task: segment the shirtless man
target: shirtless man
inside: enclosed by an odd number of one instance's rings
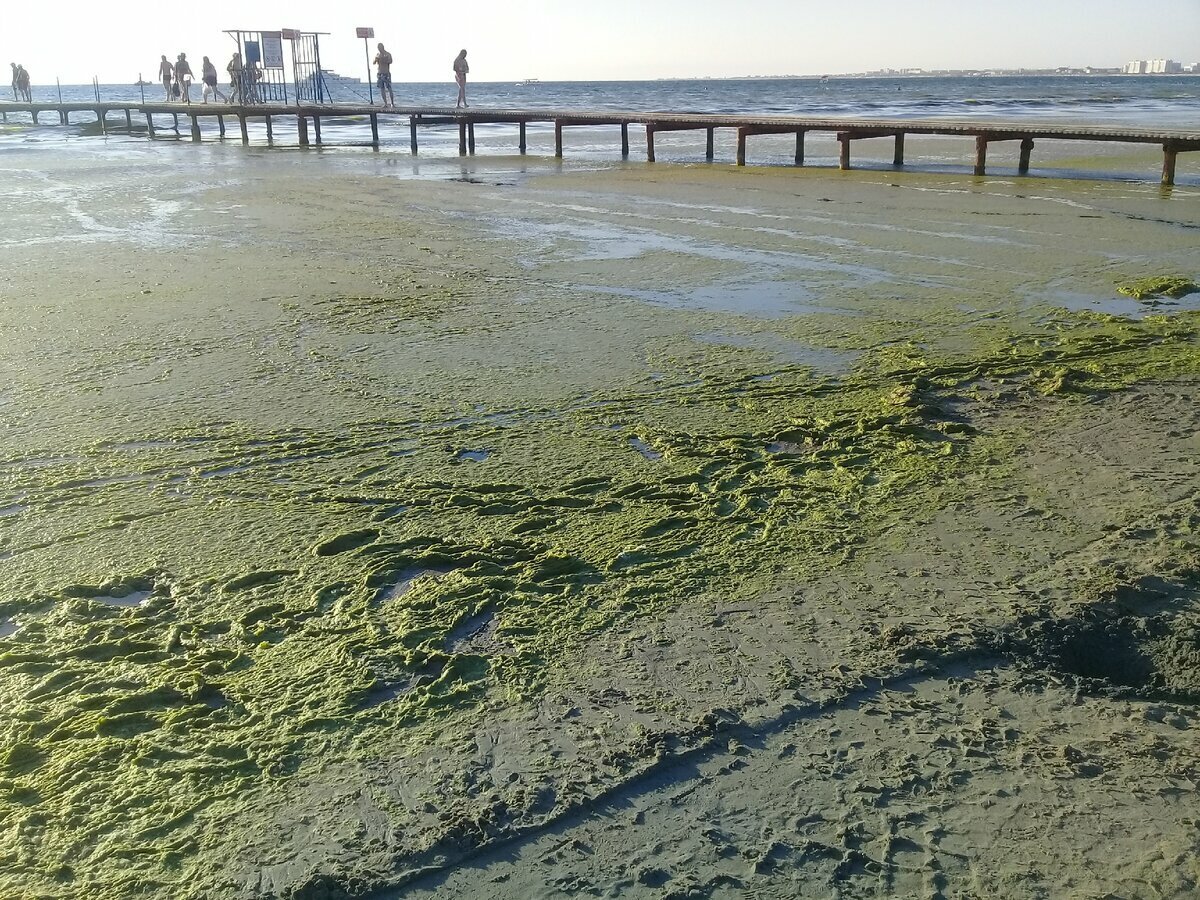
[[[174,75],[174,68],[165,55],[162,55],[159,68],[160,80],[164,88],[165,94],[165,100],[169,102],[173,99],[172,94],[172,87]]]
[[[12,71],[12,80],[11,84],[13,93],[14,102],[19,102],[20,98],[18,94],[19,89],[18,84],[19,79],[18,74],[18,65],[14,62],[10,63]]]
[[[184,53],[180,53],[175,66],[175,73],[176,83],[179,87],[180,97],[184,103],[190,104],[190,86],[193,79],[193,74],[189,64]]]
[[[469,69],[466,58],[467,54],[467,50],[463,49],[454,61],[453,68],[455,75],[455,79],[458,85],[459,90],[456,108],[462,107],[466,108],[469,107],[466,96],[466,88],[467,76]]]
[[[393,61],[392,54],[386,50],[383,42],[377,45],[378,52],[374,62],[378,70],[378,77],[377,81],[381,97],[385,106],[395,106],[390,69]]]

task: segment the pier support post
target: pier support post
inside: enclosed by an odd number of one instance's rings
[[[156,135],[156,131],[152,113],[146,111],[146,117],[148,134],[153,139]]]
[[[97,108],[96,113],[98,122],[100,125],[102,134],[107,137],[107,125],[105,112],[103,108]],[[36,124],[36,112],[33,117]]]
[[[1168,142],[1163,144],[1164,160],[1162,179],[1162,186],[1173,186],[1175,183],[1178,149],[1173,142]]]
[[[1036,144],[1033,139],[1027,138],[1021,141],[1020,148],[1019,173],[1023,175],[1029,172],[1030,166],[1031,154]]]
[[[467,123],[463,120],[459,122],[459,156],[467,156]]]
[[[986,168],[987,150],[989,141],[987,137],[979,134],[976,138],[976,147],[974,167],[974,176],[981,177],[986,175]]]
[[[418,137],[417,120],[416,116],[410,116],[410,149],[413,156],[418,155]]]
[[[736,166],[743,167],[746,165],[746,146],[748,134],[748,130],[744,127],[739,127],[737,134]]]
[[[69,125],[69,114],[67,110],[63,109],[60,112],[60,124],[64,126]]]
[[[200,142],[201,138],[201,134],[197,116],[193,114],[190,116],[191,126],[191,138],[193,142]]]
[[[896,167],[902,167],[904,164],[905,152],[905,134],[902,132],[895,134],[895,144],[893,164]]]
[[[249,139],[247,125],[247,119],[245,114],[239,114],[238,118],[242,141],[243,145],[249,145]]]
[[[622,158],[628,158],[630,153],[629,144],[629,128],[628,123],[623,123],[621,126],[621,134]]]
[[[179,131],[179,118],[178,113],[173,113],[173,124],[174,130],[178,135]]]
[[[39,125],[39,113],[37,109],[31,109],[32,121],[34,125]]]
[[[796,132],[796,143],[794,163],[798,167],[804,166],[805,161],[805,146],[806,132],[802,130]]]
[[[554,123],[555,129],[555,157],[559,159],[563,158],[563,125],[562,120],[556,119]]]
[[[655,143],[655,126],[652,124],[646,124],[647,161],[651,163],[656,162]]]
[[[313,115],[313,129],[315,145],[322,146],[322,136],[320,116],[318,115]]]
[[[308,124],[305,116],[301,115],[297,116],[298,140],[300,147],[308,147],[310,144]]]
[[[715,128],[711,127],[706,129],[706,162],[713,162],[715,155]]]
[[[519,123],[519,151],[521,155],[525,155],[527,151],[527,124],[524,120]]]
[[[848,171],[851,167],[851,135],[848,133],[839,133],[837,136],[840,146],[839,161],[839,168],[843,171]]]
[[[378,149],[380,145],[378,122],[378,114],[373,112],[370,115],[370,120],[372,136],[372,144],[374,148]]]
[[[468,150],[470,155],[475,155],[476,151],[474,126],[474,122],[468,122],[467,126],[468,144]]]
[[[133,126],[132,125],[132,116],[131,111],[128,107],[124,110],[127,123],[127,129],[131,131]]]
[[[224,139],[226,135],[225,117],[219,114],[218,119],[219,134],[222,139]]]
[[[272,147],[274,142],[273,137],[273,124],[271,115],[267,115],[265,118],[268,145]]]

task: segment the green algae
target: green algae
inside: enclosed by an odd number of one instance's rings
[[[817,379],[797,370],[760,383],[723,353],[710,363],[680,344],[687,381],[653,395],[613,393],[567,415],[510,428],[467,425],[471,445],[494,447],[503,468],[451,466],[445,455],[392,456],[399,423],[377,422],[350,436],[229,434],[230,456],[262,459],[268,446],[292,458],[291,478],[317,484],[323,459],[353,459],[353,495],[332,503],[346,529],[292,534],[279,558],[293,563],[222,575],[180,571],[113,576],[94,585],[65,585],[3,605],[23,626],[0,650],[6,706],[0,809],[22,828],[4,833],[5,853],[46,892],[54,893],[60,871],[105,873],[95,888],[75,883],[76,895],[161,889],[189,896],[185,860],[210,827],[206,810],[299,776],[325,755],[363,756],[424,739],[493,695],[521,699],[547,689],[559,666],[596,634],[677,608],[714,592],[751,595],[775,573],[844,560],[875,533],[911,510],[931,484],[947,484],[977,464],[976,429],[953,408],[954,399],[980,382],[1006,383],[1035,395],[1091,395],[1148,380],[1200,376],[1200,315],[1134,321],[1083,315],[1032,335],[995,330],[972,353],[937,357],[909,342],[868,354],[848,377]],[[298,495],[264,477],[242,476],[238,487],[285,517]],[[91,604],[94,596],[149,590],[156,601],[135,610]],[[491,622],[488,650],[456,649],[455,633]],[[218,484],[196,477],[192,488],[218,506],[226,494]],[[399,506],[410,511],[360,528],[365,512]],[[663,455],[652,461],[626,444],[630,432]],[[545,466],[522,462],[521,446],[543,451]],[[110,839],[114,818],[123,820],[118,846]]]
[[[1194,280],[1183,276],[1164,276],[1150,277],[1124,282],[1118,286],[1119,293],[1133,298],[1139,301],[1161,297],[1177,299],[1200,290]]]

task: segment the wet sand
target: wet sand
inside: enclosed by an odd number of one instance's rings
[[[638,165],[569,167],[509,159],[413,163],[398,156],[129,145],[120,151],[63,150],[36,170],[6,171],[0,245],[4,450],[0,466],[0,766],[0,886],[6,894],[55,897],[744,896],[1189,896],[1197,890],[1196,703],[1200,695],[1197,390],[1200,359],[1200,295],[1146,304],[1118,294],[1119,281],[1171,273],[1195,278],[1200,193],[1140,183]]]

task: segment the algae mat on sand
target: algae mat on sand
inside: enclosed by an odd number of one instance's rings
[[[1174,778],[1187,776],[1196,724],[1195,378],[1200,372],[1200,319],[1187,300],[1148,307],[1116,294],[1117,282],[1193,268],[1197,199],[1119,183],[1009,185],[918,176],[629,168],[556,174],[496,166],[465,179],[401,180],[390,157],[247,156],[220,148],[168,148],[210,166],[195,182],[145,174],[148,148],[19,176],[1,249],[5,442],[2,478],[0,886],[15,896],[359,897],[397,892],[524,896],[619,892],[682,896],[920,893],[1008,896],[1127,888],[1130,877],[1168,895],[1196,885],[1181,829],[1200,809]],[[737,773],[773,758],[772,777],[800,783],[823,752],[829,777],[853,775],[853,797],[806,787],[807,817]],[[1103,779],[1163,834],[1164,863],[1142,863],[1144,835],[1076,797],[1087,780]],[[1068,850],[1108,815],[1104,857],[1086,868]],[[1001,824],[1052,816],[1069,839],[1048,856],[1036,830]],[[1036,766],[1040,793],[977,812]],[[1098,721],[1140,750],[1106,759]],[[644,801],[615,837],[596,822]],[[920,681],[899,721],[887,692]],[[680,856],[700,820],[718,836]],[[644,828],[676,829],[680,840],[655,847]],[[1167,762],[1152,776],[1132,763],[1144,752]],[[873,729],[881,702],[897,726]]]

